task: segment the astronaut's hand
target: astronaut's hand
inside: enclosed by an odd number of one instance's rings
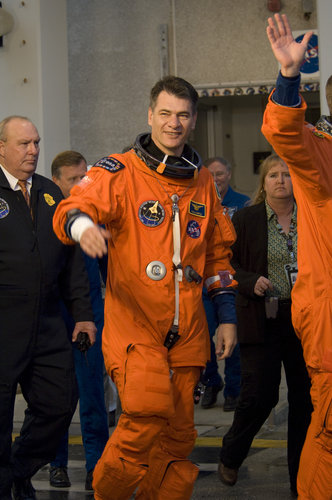
[[[301,42],[295,42],[287,16],[284,13],[283,15],[275,14],[273,19],[271,16],[268,20],[267,35],[271,45],[272,50],[276,59],[280,64],[282,76],[289,77],[297,76],[300,72],[300,68],[303,63],[308,44],[313,32],[312,31],[305,33]]]
[[[215,347],[216,351],[216,356],[218,360],[221,360],[230,357],[237,343],[237,336],[236,325],[231,323],[225,323],[219,325],[216,331]]]
[[[82,235],[79,242],[82,249],[86,254],[93,258],[99,257],[100,258],[105,254],[107,254],[107,247],[106,242],[111,236],[109,231],[97,225],[93,225],[95,226],[89,227],[85,230]]]

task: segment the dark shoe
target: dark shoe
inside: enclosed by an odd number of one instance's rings
[[[214,406],[217,400],[218,393],[222,390],[223,386],[223,384],[216,386],[206,386],[204,392],[201,404],[202,408],[206,409],[210,408]]]
[[[234,398],[230,396],[229,396],[227,397],[226,397],[224,402],[223,409],[226,412],[230,412],[235,410],[237,406],[239,400],[238,396],[237,398]]]
[[[49,476],[50,485],[57,488],[61,488],[70,487],[71,483],[69,479],[67,471],[67,467],[51,467],[50,470],[50,478]]]
[[[110,411],[108,415],[109,415],[108,423],[109,427],[114,427],[116,424],[116,410],[112,410],[114,411]]]
[[[225,484],[231,486],[235,485],[237,481],[238,473],[238,469],[234,469],[226,467],[223,463],[219,463],[218,470],[220,480]]]
[[[89,491],[93,491],[92,483],[93,479],[93,470],[92,470],[88,472],[86,476],[85,486],[85,490]]]
[[[21,479],[16,478],[13,483],[12,490],[13,499],[16,500],[36,500],[35,490],[33,486],[32,487],[31,478]]]

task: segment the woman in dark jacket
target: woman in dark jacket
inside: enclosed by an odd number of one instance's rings
[[[296,480],[300,456],[311,414],[310,383],[303,358],[301,344],[294,331],[291,320],[291,289],[296,279],[297,267],[296,259],[297,243],[296,205],[293,196],[292,185],[287,165],[276,155],[271,155],[262,163],[259,187],[252,206],[243,209],[235,213],[232,219],[237,233],[237,240],[233,247],[233,266],[236,271],[235,278],[239,282],[237,302],[238,336],[240,344],[242,384],[239,403],[235,412],[232,426],[224,437],[220,455],[219,475],[222,482],[229,485],[234,485],[237,479],[238,470],[248,453],[254,437],[278,402],[281,376],[281,365],[284,365],[288,389],[289,412],[288,419],[288,462],[291,491],[296,496]]]

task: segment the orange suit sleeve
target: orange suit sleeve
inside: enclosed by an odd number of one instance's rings
[[[233,278],[234,270],[230,263],[232,255],[231,245],[236,241],[236,232],[226,209],[221,206],[220,201],[214,191],[213,195],[214,203],[214,218],[212,230],[207,245],[205,272],[205,285],[211,297],[221,291],[231,291],[237,286],[237,282]]]
[[[72,244],[73,240],[66,234],[65,227],[67,220],[67,213],[71,210],[78,209],[84,214],[88,215],[94,223],[109,225],[116,222],[125,212],[125,197],[121,195],[125,187],[125,181],[123,171],[120,170],[115,173],[109,172],[103,168],[93,167],[82,180],[79,184],[72,189],[70,195],[67,199],[61,201],[56,210],[53,219],[53,228],[58,238],[65,244]]]

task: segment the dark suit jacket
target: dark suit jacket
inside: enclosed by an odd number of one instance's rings
[[[22,360],[35,348],[37,334],[46,336],[47,340],[43,346],[51,352],[52,343],[68,342],[66,330],[60,312],[60,297],[64,301],[76,321],[94,321],[89,294],[89,284],[80,249],[77,245],[67,246],[62,244],[53,233],[52,218],[57,205],[63,197],[59,188],[51,181],[37,174],[33,175],[30,197],[34,218],[32,219],[28,207],[21,191],[13,191],[0,168],[0,339],[4,347],[0,347],[0,380],[4,372],[9,379],[11,366],[17,366],[19,355]]]
[[[267,263],[267,248],[268,244],[267,221],[266,211],[264,201],[260,204],[244,208],[236,212],[232,219],[237,235],[237,239],[232,248],[233,252],[232,264],[236,272],[235,278],[238,282],[238,293],[236,301],[236,306],[238,326],[238,337],[240,343],[260,343],[264,341],[265,321],[265,299],[254,294],[254,287],[257,280],[261,275],[267,277],[268,268]]]

